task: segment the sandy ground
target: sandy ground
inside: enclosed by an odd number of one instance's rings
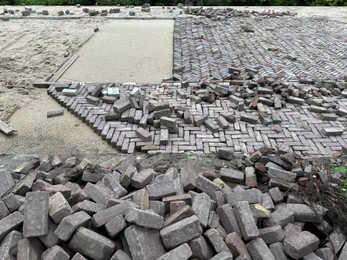
[[[150,83],[160,83],[162,79],[172,76],[172,67],[173,45],[172,37],[174,22],[173,20],[164,20],[159,22],[154,20],[113,20],[105,26],[100,27],[100,31],[78,51],[79,57],[76,61],[67,71],[59,81],[110,82],[127,82]]]
[[[65,153],[90,154],[112,153],[116,151],[94,134],[91,129],[76,118],[67,112],[62,117],[47,119],[45,113],[60,106],[47,95],[44,90],[39,90],[32,87],[32,83],[36,81],[43,81],[68,59],[63,56],[67,52],[74,53],[80,50],[81,58],[84,50],[81,46],[94,34],[94,28],[99,27],[101,31],[85,45],[87,50],[89,44],[95,42],[98,59],[102,60],[106,52],[102,48],[113,45],[111,43],[99,42],[98,38],[105,40],[117,37],[125,39],[126,32],[135,31],[139,40],[130,44],[125,40],[121,43],[113,43],[121,49],[123,45],[126,52],[130,54],[144,52],[143,57],[152,57],[157,54],[159,67],[163,66],[163,70],[167,71],[172,61],[168,54],[157,53],[161,43],[154,38],[149,36],[155,30],[150,30],[143,25],[149,21],[136,22],[137,24],[97,17],[90,18],[86,17],[84,19],[64,20],[12,19],[7,22],[0,21],[0,119],[7,122],[18,130],[13,137],[8,137],[0,133],[0,153]],[[146,71],[141,75],[141,69],[153,64],[154,59],[147,59],[149,63],[139,64],[138,59],[124,57],[118,60],[119,70],[112,68],[110,77],[118,76],[123,73],[124,78],[119,77],[120,81],[134,81],[145,82],[152,77],[162,78],[165,73],[158,76]],[[268,9],[297,11],[299,16],[324,17],[342,22],[347,22],[347,7],[334,8],[288,7],[269,7]],[[172,27],[161,20],[153,22],[154,29],[160,34],[166,35],[166,40],[172,47]],[[43,9],[49,9],[51,14],[59,10],[76,9],[76,7],[39,7]],[[108,77],[102,71],[95,68],[94,77],[101,75]],[[73,75],[66,74],[64,77],[86,81]],[[252,10],[264,10],[264,7],[243,7]],[[116,30],[119,35],[112,35],[112,30]],[[109,24],[118,22],[117,28]],[[115,48],[112,53],[119,54]],[[106,7],[96,7],[101,10]],[[21,11],[24,7],[18,7]],[[94,81],[91,76],[90,81]]]

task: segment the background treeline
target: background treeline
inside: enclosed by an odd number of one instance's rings
[[[347,0],[186,0],[191,5],[216,6],[285,6],[347,6]],[[119,5],[141,5],[146,2],[151,4],[153,6],[159,6],[163,5],[168,6],[176,6],[179,2],[185,4],[184,0],[115,0],[0,0],[0,5],[73,5],[77,4],[86,5]]]

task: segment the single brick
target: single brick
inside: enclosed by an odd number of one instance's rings
[[[15,182],[10,171],[4,170],[0,170],[0,181],[1,185],[0,186],[0,197],[2,198],[4,194],[8,192],[11,188],[15,186]]]
[[[284,233],[281,226],[279,225],[275,225],[275,226],[259,229],[259,237],[263,239],[266,244],[271,244],[275,243],[280,242],[282,241],[284,237]]]
[[[188,244],[186,243],[185,243],[168,252],[162,256],[157,259],[160,260],[186,260],[192,256],[192,251]]]
[[[210,197],[205,193],[202,193],[195,196],[192,203],[192,207],[194,211],[199,219],[202,226],[205,227],[206,227],[208,222],[209,214],[211,207],[212,202]]]
[[[248,259],[251,259],[245,244],[239,234],[235,232],[232,232],[227,235],[225,239],[225,242],[232,254],[235,258],[241,255],[242,255]]]
[[[274,203],[277,203],[283,201],[283,196],[281,192],[278,187],[276,187],[271,189],[270,188],[269,193]]]
[[[138,189],[144,188],[152,179],[155,173],[153,169],[144,169],[139,172],[135,173],[133,177],[131,179],[131,183],[130,185],[135,188]]]
[[[192,216],[196,214],[195,213],[190,205],[187,205],[180,209],[176,212],[172,214],[168,217],[165,220],[163,227],[166,227],[178,222],[181,221],[181,220]]]
[[[201,235],[202,230],[199,219],[195,215],[190,217],[186,218],[168,226],[160,230],[160,235],[164,244],[165,248],[170,249],[187,242]]]
[[[206,193],[210,196],[211,196],[213,192],[222,190],[221,189],[221,188],[213,182],[208,179],[205,177],[201,175],[199,175],[196,179],[196,188],[197,188],[202,191]]]
[[[140,127],[135,130],[137,136],[141,138],[143,141],[148,142],[152,141],[152,137],[151,133],[144,129],[145,128]]]
[[[96,203],[88,200],[84,200],[84,201],[78,203],[73,206],[72,208],[74,212],[84,211],[90,215],[94,215],[96,213],[101,211],[105,209],[105,206],[101,204]]]
[[[282,209],[278,209],[271,213],[271,217],[265,221],[266,225],[269,226],[279,225],[282,227],[289,223],[293,223],[294,221],[294,216],[293,212],[288,209],[284,208],[280,208]]]
[[[237,220],[235,215],[235,211],[230,204],[226,204],[219,207],[215,210],[218,215],[221,223],[227,232],[228,233],[236,232],[239,234],[241,234],[240,228],[239,228]]]
[[[93,231],[83,227],[79,227],[74,234],[69,243],[69,247],[73,250],[93,259],[98,260],[109,259],[114,252],[116,247],[114,242],[111,240]]]
[[[110,260],[132,260],[130,256],[124,251],[119,249],[111,258]]]
[[[216,119],[217,122],[222,129],[228,129],[230,126],[229,122],[225,119],[226,118],[222,116],[218,116]]]
[[[273,255],[270,250],[265,243],[261,238],[258,238],[251,240],[246,246],[253,260],[276,260],[276,259]]]
[[[18,260],[39,259],[37,260],[41,259],[41,255],[44,250],[44,246],[43,246],[38,238],[25,238],[23,239],[18,241],[17,248],[18,248],[17,259]]]
[[[222,252],[221,252],[215,255],[214,257],[210,258],[210,260],[232,260],[234,259],[232,254],[229,252],[224,251]]]
[[[277,260],[288,260],[288,258],[285,253],[284,250],[283,243],[279,242],[269,245],[270,250],[271,252]]]
[[[0,240],[1,240],[11,231],[17,228],[23,223],[24,219],[24,216],[19,212],[17,211],[13,213],[0,220]]]
[[[131,223],[147,228],[157,229],[161,229],[164,223],[164,218],[161,216],[149,211],[146,211],[134,208],[129,208],[125,215],[125,220]]]
[[[126,195],[129,192],[119,183],[114,174],[110,173],[108,173],[103,177],[102,182],[112,191],[115,198],[120,198]]]
[[[150,184],[146,186],[149,196],[149,198],[155,200],[160,199],[167,196],[174,195],[177,193],[174,183],[175,182],[169,181],[161,181],[161,182]]]
[[[61,242],[60,240],[54,233],[57,227],[57,226],[50,217],[48,220],[48,231],[46,235],[42,236],[39,237],[40,241],[47,247],[45,248],[49,248],[55,245],[57,245]]]
[[[199,259],[206,260],[210,259],[213,255],[214,254],[211,248],[203,236],[199,236],[199,237],[194,239],[189,242],[189,245],[192,251],[192,257]]]
[[[91,217],[86,213],[82,211],[73,214],[65,217],[60,223],[54,233],[58,238],[64,241],[66,241],[70,239],[75,230],[81,226],[84,226],[90,221]]]
[[[211,245],[215,252],[219,253],[224,251],[229,252],[231,251],[229,249],[223,240],[223,238],[216,229],[213,228],[208,230],[204,233],[204,235],[209,243]]]
[[[43,252],[41,256],[41,260],[53,260],[57,259],[62,260],[69,260],[70,258],[69,254],[68,254],[59,246],[56,245],[52,247]]]
[[[73,213],[72,209],[67,201],[64,197],[60,192],[53,194],[49,199],[49,214],[50,216],[56,224],[59,224],[63,218]]]
[[[16,259],[14,255],[17,253],[17,244],[19,240],[23,239],[23,237],[21,233],[15,230],[13,230],[6,235],[2,241],[1,245],[0,246],[0,259],[9,260],[15,260]]]
[[[283,241],[284,246],[284,250],[286,254],[295,259],[298,259],[314,251],[318,248],[319,244],[319,240],[316,236],[311,233],[307,231],[303,231],[298,235],[289,237]]]
[[[166,253],[162,242],[160,238],[158,230],[153,230],[147,229],[134,225],[132,225],[125,230],[124,233],[127,243],[129,247],[129,251],[131,252],[131,256],[133,260],[150,259],[156,259],[160,257]]]
[[[110,238],[114,238],[123,230],[127,227],[127,223],[125,221],[123,216],[121,215],[119,215],[117,216],[107,223],[106,222],[105,228]]]
[[[230,161],[231,160],[234,158],[234,150],[231,148],[221,148],[219,149],[217,154],[218,158]]]
[[[243,201],[236,204],[235,209],[235,214],[237,221],[239,225],[242,236],[245,241],[248,241],[259,236],[259,231],[258,229],[251,210],[247,201]]]
[[[235,183],[242,183],[244,179],[244,174],[242,171],[229,168],[221,168],[221,179],[224,181],[229,181]]]

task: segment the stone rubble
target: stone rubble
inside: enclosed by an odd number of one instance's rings
[[[346,255],[346,237],[339,229],[331,227],[324,219],[327,209],[315,203],[307,204],[293,193],[304,183],[302,178],[314,178],[321,181],[319,172],[310,161],[302,159],[299,155],[287,153],[263,147],[254,153],[240,157],[234,153],[233,158],[240,158],[243,166],[239,169],[221,168],[217,173],[203,174],[195,171],[189,163],[181,168],[169,168],[160,173],[150,169],[141,169],[133,154],[123,159],[113,158],[98,164],[77,157],[43,156],[22,164],[13,170],[5,170],[0,173],[1,183],[10,183],[2,187],[0,205],[0,259],[56,259],[94,259],[98,260],[119,259],[213,259],[344,259]],[[253,169],[256,177],[252,186],[247,185],[247,172]],[[268,183],[267,189],[260,190],[261,183]],[[88,180],[84,180],[85,173],[89,176]],[[22,189],[24,181],[27,188]],[[324,222],[325,230],[320,227]],[[30,181],[25,181],[31,175]]]

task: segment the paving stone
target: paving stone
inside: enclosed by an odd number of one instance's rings
[[[90,221],[91,217],[86,213],[82,211],[81,211],[65,217],[63,219],[58,226],[54,233],[58,238],[64,241],[66,241],[70,239],[75,230],[81,226],[84,226]]]
[[[276,259],[273,255],[270,250],[265,243],[261,238],[256,238],[247,243],[247,245],[246,246],[253,260],[274,260]]]
[[[289,206],[288,204],[288,209],[293,212],[295,221],[310,222],[319,223],[324,213],[323,208],[319,206],[315,207],[314,210],[309,206],[304,204],[290,204]]]
[[[282,243],[281,242],[277,242],[270,245],[269,246],[271,253],[274,255],[275,259],[280,260],[288,260],[288,258],[284,252],[284,248]]]
[[[127,210],[132,206],[132,204],[126,201],[124,202],[119,204],[105,209],[93,215],[92,218],[93,225],[98,228],[104,225],[110,221],[117,216],[122,215],[124,215]]]
[[[289,223],[293,223],[294,221],[294,215],[292,211],[288,209],[284,208],[280,209],[278,209],[271,213],[271,217],[267,220],[266,221],[267,226],[272,226],[279,225],[282,227]]]
[[[269,193],[271,197],[275,204],[276,203],[283,201],[283,196],[281,192],[278,187],[276,187],[271,189],[270,188]]]
[[[295,173],[283,170],[273,168],[269,168],[268,170],[268,174],[270,178],[282,179],[287,181],[290,182],[294,182],[297,176]]]
[[[316,255],[323,259],[323,260],[334,259],[335,256],[333,250],[330,248],[320,248],[315,251]]]
[[[342,232],[338,229],[336,229],[329,235],[329,239],[331,242],[333,246],[334,252],[339,252],[341,249],[346,240],[346,238]]]
[[[197,175],[194,170],[192,165],[188,164],[187,164],[183,166],[181,170],[181,179],[183,186],[184,191],[186,191],[186,192],[195,188],[196,186],[196,181]]]
[[[15,230],[14,230],[10,232],[4,237],[0,246],[0,259],[16,260],[15,259],[17,258],[15,256],[17,252],[17,244],[19,240],[23,239],[23,237],[21,233]]]
[[[156,183],[147,185],[146,188],[148,192],[149,196],[149,198],[154,200],[161,199],[161,198],[176,194],[176,190],[173,182],[171,181],[163,181]]]
[[[129,101],[127,100],[120,100],[116,102],[113,106],[114,112],[121,114],[122,113],[127,110],[131,108],[131,105]]]
[[[233,169],[227,168],[221,168],[221,179],[225,181],[229,181],[235,183],[242,183],[244,179],[244,173],[241,171]]]
[[[166,227],[178,222],[184,219],[192,216],[196,214],[190,205],[187,205],[183,207],[176,212],[167,217],[165,220],[163,227]]]
[[[203,234],[209,243],[212,247],[215,252],[219,253],[225,251],[230,253],[230,251],[229,249],[223,240],[223,238],[216,229],[213,228],[208,230]]]
[[[190,217],[186,218],[168,226],[167,226],[160,230],[160,235],[164,245],[166,249],[170,249],[187,242],[195,238],[196,238],[202,234],[202,230],[199,219],[195,215]]]
[[[155,213],[134,208],[129,208],[126,213],[125,216],[125,220],[131,223],[147,228],[157,229],[161,229],[164,223],[164,219],[162,216],[158,215]]]
[[[132,260],[130,256],[125,252],[124,251],[119,249],[111,258],[110,260]]]
[[[3,201],[10,212],[12,212],[16,211],[19,207],[23,205],[25,201],[24,197],[11,193],[4,197],[3,196]]]
[[[210,197],[205,193],[202,193],[197,195],[193,198],[192,207],[193,209],[199,219],[202,226],[205,227],[207,226],[209,215],[210,210],[212,202]]]
[[[124,233],[126,241],[129,246],[129,251],[130,249],[132,259],[136,260],[145,259],[156,259],[160,257],[166,253],[162,242],[160,238],[158,230],[150,230],[134,225],[132,225],[126,229]]]
[[[287,98],[287,102],[290,103],[294,104],[303,105],[305,104],[305,100],[303,99],[291,96],[288,96]]]
[[[30,172],[22,179],[17,183],[13,190],[14,193],[24,196],[32,187],[32,185],[37,176],[37,172],[35,171],[31,171],[33,172]]]
[[[17,248],[18,246],[17,260],[29,260],[27,259],[39,260],[41,259],[41,255],[44,250],[43,246],[38,238],[25,238],[23,239],[18,241]]]
[[[67,216],[72,214],[72,208],[64,197],[60,192],[53,194],[49,199],[49,215],[53,220],[56,224],[59,224],[63,218]]]
[[[180,260],[185,260],[191,257],[192,255],[192,251],[188,244],[186,243],[179,246],[160,257],[159,256],[158,260]]]
[[[57,227],[57,226],[49,217],[48,222],[48,230],[46,235],[42,236],[39,237],[40,241],[45,245],[46,248],[54,247],[52,246],[57,245],[61,242],[59,238],[54,233]]]
[[[138,128],[135,130],[138,137],[140,137],[143,141],[148,142],[152,141],[152,135],[149,133],[151,132],[149,132],[143,128],[139,127],[141,128]]]
[[[322,134],[326,136],[339,136],[343,134],[344,130],[343,128],[335,127],[324,127],[322,130]]]
[[[319,256],[312,252],[313,253],[311,253],[307,255],[302,258],[304,260],[321,260],[323,259],[319,257]]]
[[[269,193],[263,193],[261,196],[261,204],[266,210],[273,211],[275,207],[274,203]]]
[[[196,188],[197,188],[203,192],[204,192],[210,196],[211,196],[213,192],[222,190],[221,189],[221,188],[213,182],[206,178],[200,175],[196,178]]]
[[[55,245],[55,246],[52,247],[48,249],[42,253],[41,258],[43,260],[52,260],[56,259],[63,260],[69,260],[70,258],[69,254],[64,251],[60,246]]]
[[[98,260],[109,259],[114,252],[116,247],[114,242],[111,240],[93,231],[83,227],[79,227],[74,234],[69,243],[69,247],[73,250],[93,259]]]
[[[247,114],[243,113],[242,115],[241,113],[240,121],[242,121],[252,124],[257,124],[259,120],[258,116],[256,116],[251,114]]]
[[[237,203],[235,207],[235,214],[242,236],[245,241],[248,241],[259,236],[259,231],[256,224],[251,210],[247,201],[244,201]]]
[[[199,237],[194,239],[189,242],[189,245],[191,249],[192,253],[192,257],[193,257],[204,260],[210,259],[214,254],[211,248],[203,236],[199,236]]]
[[[347,244],[346,242],[342,249],[338,258],[338,260],[340,260],[347,259]]]
[[[230,161],[231,160],[234,158],[234,153],[235,153],[233,149],[231,148],[221,148],[219,149],[217,154],[218,158]]]
[[[155,173],[153,169],[144,169],[139,172],[135,173],[133,177],[131,179],[131,186],[137,189],[140,189],[145,187],[152,179]]]
[[[223,226],[227,232],[228,233],[237,232],[235,233],[241,234],[241,232],[235,215],[235,211],[230,204],[226,204],[222,206],[217,208],[216,211],[220,219],[220,221]]]
[[[225,239],[225,242],[227,246],[231,252],[234,258],[238,257],[239,256],[243,256],[247,259],[251,259],[251,257],[249,254],[245,244],[239,234],[235,232],[232,232],[227,235]]]
[[[98,182],[97,184],[93,184],[89,182],[85,185],[85,186],[83,190],[91,199],[97,203],[105,205],[110,198],[112,194],[112,192],[105,184]]]
[[[46,192],[42,192],[38,191],[36,192],[28,192],[26,195],[26,200],[24,212],[23,235],[25,237],[35,237],[47,235],[48,231],[48,222],[49,200],[49,194]]]
[[[249,202],[251,204],[260,203],[261,201],[261,193],[259,190],[252,188],[254,189],[242,190],[244,189],[239,190],[235,190],[235,189],[230,192],[227,192],[226,195],[228,203],[229,203],[233,206],[235,206],[238,202],[245,201]]]
[[[125,221],[123,216],[121,215],[119,215],[117,216],[107,223],[106,222],[105,228],[110,238],[114,238],[123,230],[127,227],[127,223]]]
[[[103,210],[104,210],[105,206],[101,204],[96,203],[88,200],[84,200],[84,201],[78,203],[73,206],[72,208],[74,212],[84,211],[90,215],[94,215],[94,214]]]
[[[115,198],[120,198],[126,195],[128,192],[118,181],[115,176],[111,173],[108,173],[103,177],[102,182],[112,191]]]
[[[133,201],[139,208],[144,210],[149,209],[149,196],[148,192],[144,187],[143,189],[136,191],[133,195]]]
[[[0,170],[0,183],[3,185],[0,185],[0,197],[2,198],[4,194],[6,194],[11,188],[15,186],[15,182],[11,174],[11,172],[4,170]]]
[[[275,226],[259,229],[259,237],[263,239],[263,241],[267,244],[271,244],[283,241],[284,235],[281,225],[277,225]]]
[[[287,238],[283,241],[284,246],[284,250],[286,254],[295,259],[298,259],[314,251],[318,248],[319,244],[319,240],[316,236],[311,233],[307,231],[303,231],[298,235]]]
[[[1,240],[11,231],[17,228],[23,223],[24,219],[23,215],[19,212],[17,211],[13,213],[0,220],[0,240]]]
[[[149,201],[149,208],[151,209],[157,214],[161,216],[164,216],[165,214],[165,203],[161,201],[151,201],[153,200]]]
[[[233,255],[229,252],[224,251],[219,253],[218,254],[211,258],[209,259],[212,260],[231,260],[233,259]]]

